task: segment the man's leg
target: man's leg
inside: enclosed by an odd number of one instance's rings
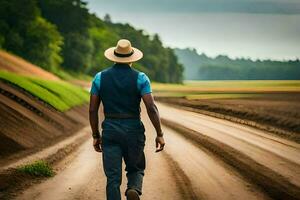
[[[145,164],[145,160],[144,153],[139,159],[138,157],[138,161],[136,164],[138,167],[134,167],[130,166],[130,164],[126,166],[126,168],[127,174],[126,174],[128,182],[127,185],[127,190],[130,189],[135,189],[138,193],[140,196],[142,193],[142,187],[144,174]],[[142,166],[140,167],[138,166]]]
[[[127,190],[130,189],[135,189],[138,193],[140,196],[142,193],[142,187],[144,174],[145,166],[145,157],[144,153],[145,137],[143,131],[138,133],[138,135],[129,135],[130,138],[128,138],[127,143],[127,151],[124,151],[124,159],[126,166],[125,170],[128,171],[126,175],[128,180],[127,186]]]
[[[121,200],[120,187],[122,179],[122,152],[121,147],[117,144],[105,144],[104,142],[103,147],[103,161],[104,171],[107,177],[107,181],[106,190],[107,200]]]

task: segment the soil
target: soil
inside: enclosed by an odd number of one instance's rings
[[[299,187],[296,186],[290,183],[289,180],[280,175],[276,173],[270,169],[260,164],[246,155],[241,152],[236,150],[228,145],[201,134],[191,129],[184,127],[180,124],[175,123],[167,120],[163,120],[163,124],[172,129],[180,133],[187,139],[194,144],[199,146],[199,148],[204,148],[210,152],[216,155],[221,160],[230,165],[234,168],[242,175],[247,179],[254,184],[262,187],[265,192],[269,194],[272,198],[277,199],[296,199],[299,194]]]
[[[63,113],[56,110],[52,107],[26,92],[15,86],[5,82],[0,82],[0,164],[0,169],[11,164],[21,160],[30,155],[43,150],[68,138],[69,138],[88,124],[88,105],[84,105],[73,108]],[[41,182],[44,178],[38,178],[19,173],[15,168],[8,168],[10,169],[0,170],[0,199],[5,198],[9,198],[9,194],[16,188],[25,188],[35,183]],[[58,149],[50,156],[45,160],[52,165],[63,158],[68,155],[82,143],[79,141],[69,145],[62,149]],[[83,134],[87,136],[88,134]]]
[[[46,71],[39,67],[35,65],[30,63],[23,59],[12,54],[6,52],[2,50],[0,50],[0,70],[3,70],[11,72],[22,75],[35,76],[37,76],[44,79],[53,80],[60,80],[60,78],[51,73]]]
[[[250,183],[238,174],[232,167],[220,162],[213,154],[203,151],[179,134],[165,127],[162,128],[166,133],[165,138],[167,142],[166,148],[163,152],[155,153],[155,145],[154,140],[155,134],[155,130],[146,114],[144,106],[142,112],[142,119],[145,126],[147,138],[145,149],[146,158],[147,165],[143,187],[143,194],[141,199],[148,200],[159,200],[164,199],[181,200],[183,199],[188,200],[205,199],[209,200],[220,199],[229,200],[238,199],[269,200],[270,198],[258,187]],[[57,200],[64,199],[105,199],[105,189],[106,181],[102,166],[102,155],[94,151],[92,147],[92,141],[88,139],[78,150],[77,155],[73,161],[66,165],[65,169],[52,178],[42,182],[41,184],[36,184],[17,194],[17,199],[25,199],[46,200],[53,199]],[[124,193],[126,188],[126,175],[124,172],[121,188],[122,199],[125,199]]]
[[[53,169],[55,174],[57,174],[64,169],[66,165],[73,161],[77,154],[77,149],[85,142],[90,138],[90,131],[89,127],[85,127],[79,131],[75,134],[63,140],[32,154],[26,156],[8,165],[3,166],[2,169],[0,167],[0,199],[13,199],[17,195],[24,189],[40,183],[48,179],[49,178],[43,177],[38,177],[23,173],[17,170],[18,166],[33,162],[41,159],[48,163]]]
[[[177,106],[183,109],[194,111],[200,113],[241,123],[272,132],[295,141],[300,142],[300,93],[276,93],[272,94],[266,94],[261,97],[240,99],[224,99],[202,100],[189,100],[183,97],[178,98],[176,97],[156,97],[156,100],[173,105]]]
[[[234,199],[299,199],[300,176],[299,167],[299,144],[252,129],[226,121],[158,104],[164,123],[173,129],[163,127],[167,144],[163,152],[156,154],[154,144],[155,131],[145,113],[145,108],[143,108],[143,120],[146,128],[147,142],[145,150],[147,158],[147,165],[143,199]],[[54,144],[64,141],[88,123],[88,105],[74,108],[64,113],[59,112],[30,95],[7,83],[0,82],[0,167],[9,163],[14,163],[29,154],[40,151]],[[50,179],[36,178],[21,174],[14,169],[5,170],[0,172],[0,194],[12,194],[19,199],[105,199],[105,180],[102,167],[101,155],[93,151],[91,138],[71,143],[69,147],[63,149],[54,156],[49,157],[47,161],[60,168],[56,176]],[[251,99],[189,100],[182,98],[160,98],[159,100],[185,109],[220,117],[229,116],[231,120],[235,118],[253,121],[258,124],[271,126],[293,134],[285,134],[296,141],[299,135],[299,100],[300,94],[274,94],[263,98]],[[123,194],[126,187],[124,183],[121,188]],[[167,120],[172,121],[173,125],[167,124]]]
[[[58,111],[46,104],[38,100],[29,94],[19,90],[19,88],[3,82],[0,82],[0,122],[1,120],[0,129],[0,166],[6,164],[35,151],[55,143],[69,136],[77,131],[84,126],[88,124],[88,106],[86,105],[74,108],[64,113]]]
[[[204,148],[215,155],[221,160],[235,168],[243,177],[254,184],[259,186],[274,199],[299,199],[300,183],[300,160],[299,153],[300,147],[299,143],[288,140],[271,133],[243,125],[197,113],[180,109],[172,106],[161,103],[157,104],[163,124],[168,126],[180,133],[200,148]],[[178,150],[174,159],[181,157],[186,157],[184,154],[180,156],[180,150]],[[185,152],[186,148],[177,143],[177,148]],[[223,176],[215,176],[219,180]],[[201,162],[200,166],[207,162]],[[169,137],[168,143],[172,142]],[[199,158],[204,156],[198,154]],[[186,162],[190,164],[191,160]],[[183,162],[178,162],[182,165]],[[212,176],[218,171],[215,171]]]
[[[184,199],[205,199],[209,200],[220,199],[228,200],[239,199],[254,199],[258,200],[281,199],[299,199],[300,175],[299,144],[269,134],[246,126],[183,110],[157,103],[164,124],[162,128],[165,134],[166,146],[163,152],[155,154],[155,130],[146,114],[145,108],[142,106],[142,119],[146,129],[147,139],[145,149],[147,164],[144,182],[142,200],[169,199],[175,200]],[[17,199],[33,199],[37,200],[62,199],[105,199],[105,177],[103,172],[101,155],[93,150],[91,138],[89,135],[89,140],[85,139],[83,144],[76,150],[72,150],[72,156],[61,161],[59,165],[61,170],[51,179],[32,179],[17,174],[10,176],[2,175],[10,182],[19,182],[16,186],[17,190],[12,191],[11,195]],[[123,172],[123,183],[121,187],[122,197],[126,188],[126,176]]]

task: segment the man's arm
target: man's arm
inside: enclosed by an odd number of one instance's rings
[[[94,139],[93,144],[95,151],[100,152],[102,152],[101,143],[101,137],[99,131],[99,127],[98,112],[101,101],[99,96],[91,94],[90,97],[89,116],[90,125],[92,130],[93,137]]]
[[[142,98],[147,110],[148,115],[152,123],[155,128],[157,135],[157,136],[155,140],[156,144],[156,152],[162,151],[164,148],[165,144],[163,136],[163,133],[161,129],[161,124],[158,110],[155,104],[153,97],[151,93],[149,93],[144,95],[143,94]]]

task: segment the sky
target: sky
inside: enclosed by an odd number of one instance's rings
[[[170,47],[187,48],[194,48],[200,53],[204,53],[213,57],[221,54],[230,56],[232,58],[241,57],[253,59],[264,59],[283,60],[300,58],[300,0],[125,0],[86,0],[91,11],[101,17],[108,13],[111,17],[113,22],[117,22],[128,23],[139,29],[143,29],[149,34],[157,33],[165,45]]]

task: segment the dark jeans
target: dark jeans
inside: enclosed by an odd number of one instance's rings
[[[124,160],[126,165],[125,169],[127,173],[126,175],[128,180],[127,189],[135,189],[141,196],[142,192],[142,187],[145,165],[144,144],[145,146],[145,131],[144,126],[140,120],[134,119],[105,119],[102,125],[102,139],[103,157],[103,161],[104,171],[107,178],[107,183],[106,190],[107,200],[121,200],[120,187],[122,180],[122,157]]]

